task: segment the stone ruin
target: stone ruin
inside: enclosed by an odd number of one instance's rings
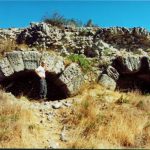
[[[31,25],[27,28],[21,30],[17,33],[16,40],[19,43],[25,43],[30,46],[35,46],[40,47],[45,49],[48,48],[54,49],[58,51],[62,51],[73,52],[81,54],[84,54],[88,56],[89,51],[95,51],[97,46],[97,41],[101,40],[119,50],[121,49],[125,49],[128,51],[135,51],[138,49],[148,49],[150,46],[150,34],[146,29],[139,27],[130,28],[120,27],[101,28],[99,27],[74,27],[66,28],[68,27],[61,28],[54,26],[52,26],[43,22],[39,23],[31,23]]]
[[[40,23],[31,23],[28,28],[20,29],[14,29],[6,30],[0,29],[0,39],[5,39],[10,38],[16,40],[20,44],[26,43],[30,48],[40,46],[41,50],[48,48],[59,53],[61,55],[63,54],[68,55],[75,53],[86,55],[88,57],[95,58],[99,60],[95,63],[107,62],[108,64],[104,70],[97,67],[99,79],[100,83],[113,90],[118,89],[125,91],[134,89],[138,89],[144,92],[150,92],[149,86],[150,82],[149,76],[150,74],[149,63],[150,33],[143,28],[128,28],[120,27],[102,28],[98,27],[94,28],[93,27],[67,28],[69,27],[59,28],[42,22]],[[61,99],[65,98],[70,95],[72,95],[78,91],[84,79],[83,78],[82,72],[77,64],[71,64],[68,66],[64,66],[63,58],[46,53],[40,53],[36,51],[29,51],[30,49],[27,51],[19,51],[6,53],[6,57],[0,60],[0,85],[8,91],[13,91],[14,95],[21,94],[23,85],[27,88],[27,93],[24,93],[30,97],[36,97],[37,91],[34,90],[38,88],[33,88],[33,93],[31,87],[38,87],[35,74],[33,70],[37,67],[42,59],[46,59],[49,64],[48,81],[49,87],[49,91],[48,95],[49,99]],[[16,81],[20,83],[22,82],[21,79],[28,79],[22,86],[21,85],[18,89],[14,86],[17,86]],[[123,50],[129,56],[122,54]],[[31,76],[34,80],[31,82],[30,80]],[[57,90],[61,94],[55,94]],[[131,55],[130,52],[134,52]],[[140,53],[137,56],[136,53]],[[16,91],[13,89],[17,89]]]
[[[83,82],[83,79],[82,72],[79,66],[75,63],[73,63],[67,66],[64,65],[63,58],[47,52],[41,53],[37,51],[15,51],[11,52],[6,52],[5,57],[0,60],[0,83],[1,87],[5,89],[8,92],[10,92],[16,96],[25,95],[32,99],[38,99],[39,83],[39,79],[34,70],[36,69],[42,60],[46,61],[48,68],[47,76],[46,78],[48,86],[48,91],[47,98],[50,100],[56,100],[63,99],[74,94],[78,91],[80,87]]]
[[[117,58],[113,60],[112,64],[107,67],[103,72],[101,75],[100,80],[99,82],[103,85],[112,90],[119,89],[117,90],[125,91],[138,90],[142,92],[143,93],[149,93],[150,91],[150,58],[147,56],[118,56]]]

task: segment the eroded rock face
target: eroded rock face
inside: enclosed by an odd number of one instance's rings
[[[141,81],[149,83],[150,61],[148,54],[148,50],[150,46],[150,33],[143,28],[131,28],[115,27],[111,28],[89,27],[65,27],[65,26],[61,28],[54,26],[42,22],[40,23],[31,23],[29,28],[21,29],[8,29],[4,30],[0,29],[0,39],[6,39],[8,38],[17,40],[20,43],[25,43],[32,47],[40,45],[40,48],[49,48],[55,51],[59,51],[62,55],[69,55],[73,53],[83,54],[89,57],[95,57],[99,62],[99,67],[97,67],[104,76],[105,79],[112,79],[117,85],[121,78],[123,82],[123,80],[132,80],[134,77]],[[0,61],[0,81],[15,74],[25,70],[32,71],[39,65],[41,60],[46,60],[48,65],[49,73],[52,75],[57,76],[57,82],[67,93],[71,94],[79,88],[82,83],[82,72],[79,71],[79,66],[71,64],[69,67],[65,67],[63,62],[63,58],[58,56],[47,53],[40,53],[37,51],[25,51],[19,52],[6,53],[6,57]],[[128,79],[127,76],[131,76]]]
[[[2,39],[7,40],[8,38],[14,40],[16,40],[17,36],[21,33],[23,29],[14,28],[11,28],[7,29],[0,29],[0,39]]]
[[[115,53],[119,53],[117,51],[124,49],[127,51],[134,51],[139,52],[140,50],[143,54],[145,52],[142,50],[148,50],[150,46],[150,34],[146,29],[142,28],[134,28],[114,27],[110,28],[90,27],[65,27],[65,26],[61,28],[42,22],[39,23],[31,23],[29,27],[22,29],[13,28],[11,29],[0,29],[0,40],[5,40],[12,39],[18,43],[21,44],[21,43],[26,44],[30,47],[36,47],[39,49],[50,49],[67,54],[74,53],[83,54],[89,57],[98,57],[108,55],[111,57],[115,55]],[[1,43],[3,46],[3,42],[0,41],[0,45]]]
[[[41,53],[37,51],[28,51],[24,52],[20,51],[16,51],[12,52],[7,52],[5,57],[4,58],[0,60],[0,82],[6,81],[6,82],[13,77],[17,81],[17,77],[26,79],[26,76],[30,81],[30,76],[31,74],[31,78],[35,78],[34,71],[39,65],[42,60],[46,61],[48,66],[48,70],[47,74],[48,82],[53,82],[52,84],[48,83],[49,86],[53,86],[55,83],[55,86],[61,89],[61,93],[63,91],[65,95],[69,96],[75,93],[79,90],[83,82],[83,77],[82,72],[80,68],[77,64],[73,63],[69,65],[69,66],[65,68],[63,60],[63,58],[54,54],[51,54],[47,52]],[[59,93],[59,91],[54,91],[51,87],[50,90],[54,92]],[[12,84],[8,85],[11,86],[11,85]]]
[[[39,23],[31,23],[29,27],[23,30],[22,31],[17,37],[17,39],[16,39],[18,43],[25,43],[29,45],[30,46],[36,46],[42,48],[50,48],[54,49],[58,51],[61,51],[65,48],[70,54],[70,52],[85,53],[85,51],[91,49],[93,44],[93,37],[96,32],[98,29],[99,28],[95,28],[91,27],[92,28],[84,27],[80,27],[82,28],[76,27],[70,27],[72,28],[65,27],[59,28],[55,26],[52,26],[43,22]]]
[[[46,48],[48,45],[50,48],[50,45],[55,43],[61,40],[62,36],[61,31],[59,28],[55,27],[48,26],[46,23],[31,23],[31,26],[30,27],[23,30],[18,36],[17,41],[20,43],[27,43],[29,45],[35,46],[39,45],[42,48]]]
[[[115,47],[121,49],[119,48],[124,48],[128,50],[135,50],[139,48],[145,49],[150,47],[150,34],[146,29],[142,28],[131,28],[117,27],[113,27],[111,28],[102,28],[95,34],[94,41],[102,40],[107,43],[110,44]]]

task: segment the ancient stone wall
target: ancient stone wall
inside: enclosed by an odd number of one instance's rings
[[[63,89],[65,86],[65,91],[67,95],[69,95],[73,94],[77,91],[78,91],[80,87],[83,82],[83,77],[82,72],[80,68],[77,64],[73,63],[69,65],[69,66],[65,68],[63,60],[63,58],[54,54],[51,54],[47,52],[41,53],[40,53],[37,51],[28,51],[24,52],[20,51],[15,51],[11,52],[7,52],[5,57],[4,58],[0,60],[0,79],[1,83],[4,79],[6,79],[12,75],[14,75],[19,72],[28,71],[32,71],[36,69],[39,65],[42,60],[46,61],[48,68],[48,72],[51,74],[56,76],[57,78],[57,85],[62,87]]]

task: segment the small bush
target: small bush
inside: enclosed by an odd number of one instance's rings
[[[88,71],[91,70],[91,63],[85,56],[77,54],[72,54],[68,56],[68,59],[72,61],[73,62],[75,62],[79,64],[85,73],[86,72]]]
[[[82,22],[79,20],[75,19],[71,18],[73,19],[68,19],[56,12],[57,13],[55,13],[50,16],[44,16],[43,20],[44,22],[52,25],[55,26],[61,27],[69,25],[69,26],[73,26],[78,27],[82,26]]]

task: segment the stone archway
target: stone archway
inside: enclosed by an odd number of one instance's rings
[[[5,90],[10,92],[16,96],[23,95],[25,95],[33,99],[38,99],[38,92],[39,88],[38,81],[39,80],[37,76],[34,71],[35,67],[36,69],[40,63],[40,61],[45,60],[47,63],[48,67],[48,71],[46,74],[46,78],[48,86],[48,91],[47,98],[50,100],[54,100],[63,99],[67,97],[76,93],[79,89],[83,81],[83,77],[82,72],[80,68],[77,64],[73,63],[66,67],[64,65],[63,58],[54,54],[51,54],[47,52],[43,53],[42,54],[36,51],[24,51],[26,52],[19,51],[16,51],[12,52],[6,53],[6,56],[2,59],[0,61],[0,83],[1,85]]]
[[[113,60],[113,61],[111,65],[107,67],[107,68],[102,75],[102,77],[100,80],[104,86],[111,88],[111,86],[113,90],[116,89],[123,91],[139,90],[140,91],[143,93],[149,93],[150,91],[150,58],[147,56],[120,56]],[[107,82],[109,83],[104,82],[104,75],[107,76]],[[109,85],[106,85],[107,84]]]

